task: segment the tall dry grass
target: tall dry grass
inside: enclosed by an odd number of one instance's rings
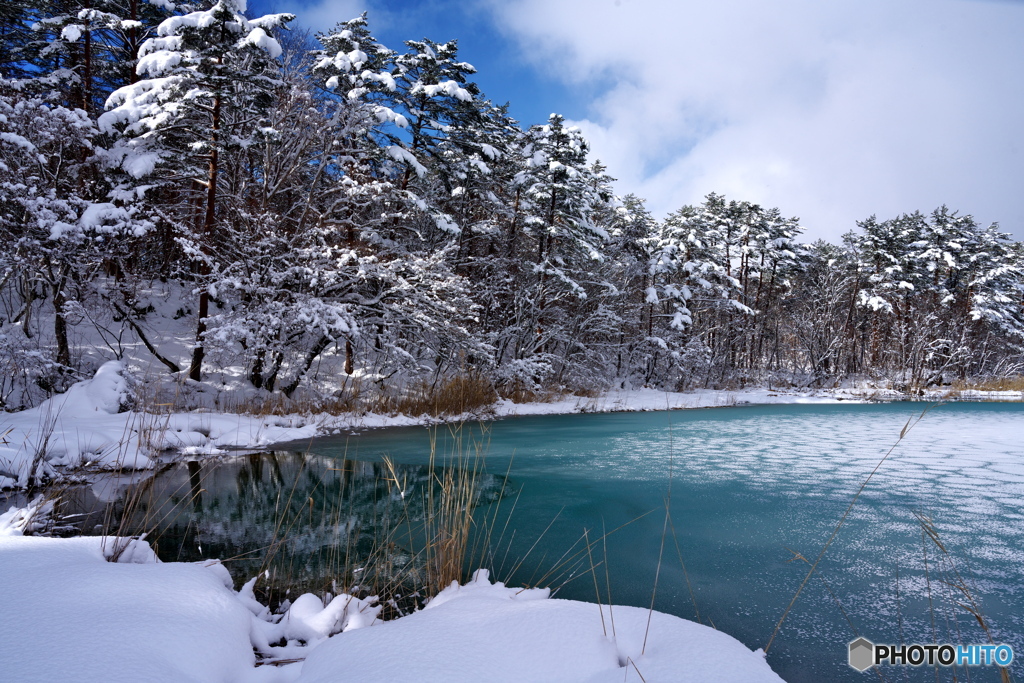
[[[983,613],[976,588],[969,579],[952,552],[943,541],[931,518],[920,511],[913,511],[921,531],[922,553],[932,630],[933,643],[939,641],[936,625],[936,614],[941,617],[938,621],[947,625],[947,633],[942,636],[945,641],[962,645],[967,644],[958,626],[955,631],[948,629],[950,623],[957,624],[956,612],[961,609],[978,624],[990,644],[997,644],[989,621]],[[998,666],[1001,683],[1008,683],[1012,680],[1009,669]],[[928,550],[931,546],[936,552],[930,561]],[[945,598],[941,606],[937,605],[939,596]],[[970,672],[964,667],[965,677],[970,678]]]
[[[996,392],[1003,392],[1007,391],[1018,392],[1024,392],[1024,376],[1018,375],[1016,376],[998,377],[954,382],[949,389],[950,394],[955,396],[965,391]]]
[[[412,416],[428,415],[432,417],[448,417],[479,413],[494,404],[498,395],[492,383],[481,374],[472,371],[449,378],[443,378],[435,382],[420,381],[407,388],[397,396],[380,395],[374,407],[380,412],[405,414]]]
[[[493,567],[496,556],[494,534],[502,514],[502,502],[506,495],[507,471],[499,489],[488,491],[484,485],[486,453],[488,446],[488,430],[481,423],[479,435],[470,435],[464,424],[440,426],[432,430],[430,437],[429,476],[424,485],[413,490],[391,459],[385,459],[389,488],[403,503],[401,515],[383,528],[375,548],[375,559],[390,571],[391,593],[397,593],[393,586],[402,586],[406,592],[412,588],[422,599],[429,599],[451,584],[466,582],[471,571],[479,567]],[[409,555],[398,573],[388,558],[386,550],[403,548]]]
[[[482,414],[498,400],[499,395],[493,383],[481,373],[468,370],[460,374],[431,381],[421,380],[405,385],[386,387],[380,383],[348,379],[334,394],[326,396],[308,392],[289,397],[279,392],[224,392],[214,399],[214,408],[222,412],[260,416],[278,416],[323,413],[334,415],[353,413],[399,414],[443,418]],[[174,403],[182,411],[196,408],[184,396],[175,396]]]
[[[505,493],[505,480],[485,473],[487,437],[486,428],[472,432],[460,424],[433,428],[427,467],[402,468],[387,458],[381,463],[340,460],[328,464],[323,458],[308,455],[278,473],[274,481],[251,479],[237,483],[237,500],[263,495],[251,505],[268,509],[269,524],[257,536],[262,540],[238,555],[221,558],[239,581],[258,575],[257,596],[266,604],[277,606],[305,591],[325,597],[343,592],[364,597],[379,596],[386,619],[408,613],[455,581],[464,583],[472,569],[494,562],[495,525]],[[216,520],[204,521],[204,506],[216,504],[206,486],[213,468],[204,462],[194,461],[169,466],[183,468],[181,474],[159,483],[153,478],[129,486],[117,505],[106,508],[101,534],[124,539],[107,552],[116,559],[132,538],[145,537],[166,560],[180,559],[179,545],[199,525],[217,525]]]

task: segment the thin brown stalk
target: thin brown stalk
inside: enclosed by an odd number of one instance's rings
[[[921,420],[934,405],[928,405],[915,421],[912,415],[901,431],[898,439],[878,462],[861,485],[828,538],[775,627],[764,649],[764,653],[767,653],[786,618],[827,552],[859,498],[873,477],[906,436]]]
[[[584,531],[586,545],[587,545],[588,558],[590,562],[591,572],[593,579],[596,599],[598,604],[604,638],[607,637],[607,629],[604,617],[603,610],[597,577],[591,551],[591,545],[589,539],[589,530]]]

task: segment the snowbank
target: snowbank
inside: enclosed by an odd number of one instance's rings
[[[662,613],[652,613],[646,652],[642,654],[649,611],[633,607],[607,606],[548,598],[547,590],[523,590],[490,583],[486,571],[480,570],[468,585],[448,587],[421,611],[402,618],[333,638],[311,652],[304,664],[297,683],[330,683],[347,679],[364,683],[406,681],[425,683],[487,682],[618,683],[644,680],[648,683],[698,681],[749,683],[780,681],[759,652],[752,652],[732,637],[704,626]],[[602,628],[602,611],[608,633]]]
[[[495,408],[497,416],[556,414],[595,412],[648,411],[720,407],[753,404],[815,404],[860,401],[864,397],[853,392],[805,392],[763,389],[750,389],[734,391],[714,390],[698,390],[691,392],[669,392],[644,388],[633,390],[611,390],[594,397],[567,396],[550,402],[518,403],[500,399]]]
[[[258,447],[281,441],[309,438],[324,431],[303,417],[257,417],[210,413],[181,413],[158,415],[122,410],[127,402],[127,391],[122,362],[110,361],[101,366],[93,378],[75,384],[65,393],[47,400],[35,408],[17,413],[0,413],[0,488],[23,486],[39,478],[58,476],[57,467],[72,469],[87,467],[112,470],[149,468],[153,466],[153,456],[161,451],[178,450],[188,453],[215,454],[229,447]]]
[[[4,593],[4,617],[0,622],[0,656],[4,681],[150,682],[323,683],[341,681],[458,681],[596,683],[645,680],[653,681],[780,681],[759,652],[752,652],[728,635],[660,612],[652,614],[645,654],[641,654],[649,612],[639,608],[603,606],[548,598],[548,590],[513,589],[491,582],[483,569],[466,586],[453,585],[439,594],[423,611],[383,624],[369,602],[338,595],[326,606],[314,595],[299,596],[285,615],[272,615],[251,596],[252,581],[236,593],[220,563],[160,563],[145,542],[101,537],[58,539],[16,536],[0,536],[0,584],[12,589]],[[265,654],[268,637],[288,643],[270,648],[274,659],[307,657],[304,663],[257,667],[253,647]],[[110,561],[114,548],[124,549],[115,562]]]
[[[0,416],[0,432],[4,433],[5,444],[0,445],[0,487],[16,484],[22,487],[37,477],[53,475],[55,466],[76,467],[89,463],[108,469],[132,468],[136,469],[151,466],[150,460],[139,450],[138,434],[127,428],[126,414],[119,413],[127,399],[126,383],[122,375],[123,367],[119,361],[110,361],[100,367],[93,379],[76,383],[67,392],[48,399],[32,410]]]
[[[199,681],[222,682],[239,680],[239,674],[253,669],[255,659],[249,638],[250,614],[216,572],[199,565],[159,563],[147,544],[136,542],[120,557],[135,562],[109,562],[107,556],[115,545],[114,539],[97,537],[65,539],[9,536],[0,538],[0,585],[5,586],[0,633],[0,659],[3,679],[21,683],[63,681]]]

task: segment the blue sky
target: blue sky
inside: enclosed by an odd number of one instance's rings
[[[657,216],[714,192],[778,207],[786,214],[800,216],[810,238],[836,239],[872,213],[884,218],[915,210],[929,211],[943,203],[1024,238],[1024,6],[1020,0],[716,0],[427,0],[253,0],[251,12],[291,11],[300,22],[321,30],[368,9],[372,30],[384,44],[399,50],[404,39],[459,40],[461,58],[479,68],[477,82],[495,103],[511,102],[511,113],[525,125],[541,122],[554,110],[579,125],[618,182],[618,190],[643,196]]]
[[[565,83],[527,61],[516,42],[500,30],[491,9],[483,3],[436,0],[413,2],[408,0],[332,1],[318,3],[299,0],[254,0],[249,3],[250,15],[289,10],[297,15],[296,24],[313,25],[314,30],[324,30],[338,21],[355,17],[364,9],[368,11],[371,30],[380,42],[397,51],[402,51],[404,40],[428,38],[438,43],[458,39],[460,59],[474,65],[478,70],[475,80],[486,96],[496,104],[510,103],[510,113],[525,127],[535,123],[543,123],[554,111],[572,118],[582,118],[587,112],[587,104],[599,95],[599,85],[591,82]]]

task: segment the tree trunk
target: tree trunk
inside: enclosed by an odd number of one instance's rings
[[[55,311],[54,330],[57,347],[57,353],[56,360],[58,364],[67,367],[71,364],[69,344],[67,334],[67,323],[63,312],[63,308],[67,301],[64,292],[66,277],[62,274],[58,280],[53,286],[53,303]]]
[[[300,371],[296,373],[292,381],[282,390],[286,397],[290,397],[294,393],[316,359],[327,347],[331,343],[331,339],[323,335],[308,353]]]
[[[211,140],[212,144],[209,161],[208,171],[206,208],[203,225],[202,242],[201,249],[208,256],[215,224],[216,214],[218,166],[219,159],[218,155],[219,133],[221,114],[221,98],[218,94],[214,101],[213,108]],[[199,301],[196,340],[189,377],[195,381],[201,381],[201,369],[205,354],[204,341],[203,337],[206,330],[206,320],[209,310],[209,293],[203,281]],[[204,261],[200,266],[200,276],[209,275],[209,265]]]
[[[92,45],[91,26],[87,25],[84,34],[84,67],[82,91],[82,109],[90,114],[92,107]],[[91,3],[86,1],[85,5],[86,9],[91,9]]]
[[[57,348],[56,362],[66,368],[71,367],[70,350],[67,333],[67,325],[64,313],[64,307],[67,302],[65,290],[69,273],[69,268],[66,264],[62,264],[55,269],[51,258],[48,254],[46,258],[46,266],[51,292],[53,296],[54,315],[54,335]],[[28,319],[26,318],[26,329],[28,325]]]
[[[263,369],[265,354],[265,350],[261,350],[256,353],[251,370],[249,374],[249,379],[252,385],[257,389],[262,388],[264,382],[263,377]]]

